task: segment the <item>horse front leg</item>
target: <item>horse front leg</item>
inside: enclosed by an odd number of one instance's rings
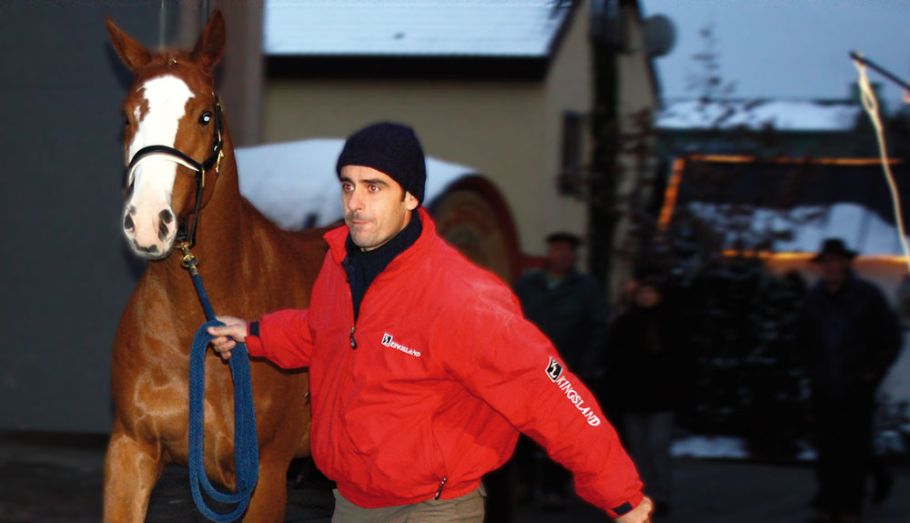
[[[104,496],[103,521],[111,523],[140,523],[144,521],[147,512],[150,495],[164,465],[156,446],[143,442],[115,429],[111,437],[107,450],[104,471]]]
[[[289,459],[281,459],[261,460],[259,468],[259,479],[248,509],[244,517],[244,521],[251,522],[279,522],[283,521],[286,509],[287,499],[287,489],[286,476],[290,461]]]

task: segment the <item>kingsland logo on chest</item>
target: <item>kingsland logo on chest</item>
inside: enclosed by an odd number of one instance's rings
[[[381,340],[381,345],[397,350],[414,357],[421,357],[421,352],[410,348],[403,345],[395,341],[392,335],[385,332]]]

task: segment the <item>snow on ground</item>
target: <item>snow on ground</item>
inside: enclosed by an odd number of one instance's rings
[[[674,440],[671,449],[671,455],[675,457],[709,458],[716,459],[720,458],[731,459],[745,459],[749,457],[744,438],[728,436],[712,436],[692,435]]]

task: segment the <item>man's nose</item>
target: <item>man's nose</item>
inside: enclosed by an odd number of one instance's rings
[[[362,209],[362,200],[360,196],[359,190],[355,189],[349,194],[347,201],[347,206],[349,210],[354,211]]]

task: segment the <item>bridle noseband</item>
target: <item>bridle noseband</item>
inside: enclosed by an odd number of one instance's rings
[[[185,153],[173,147],[165,145],[152,145],[144,147],[134,154],[127,167],[127,181],[126,186],[128,190],[134,184],[134,171],[141,161],[152,156],[162,156],[173,162],[191,169],[195,173],[196,187],[195,202],[193,216],[188,228],[182,223],[178,225],[177,241],[187,247],[195,246],[195,236],[202,203],[203,192],[205,187],[205,172],[214,166],[216,179],[220,172],[220,165],[224,155],[223,146],[223,120],[220,102],[216,95],[214,116],[215,122],[215,130],[210,155],[201,163],[197,161]]]

